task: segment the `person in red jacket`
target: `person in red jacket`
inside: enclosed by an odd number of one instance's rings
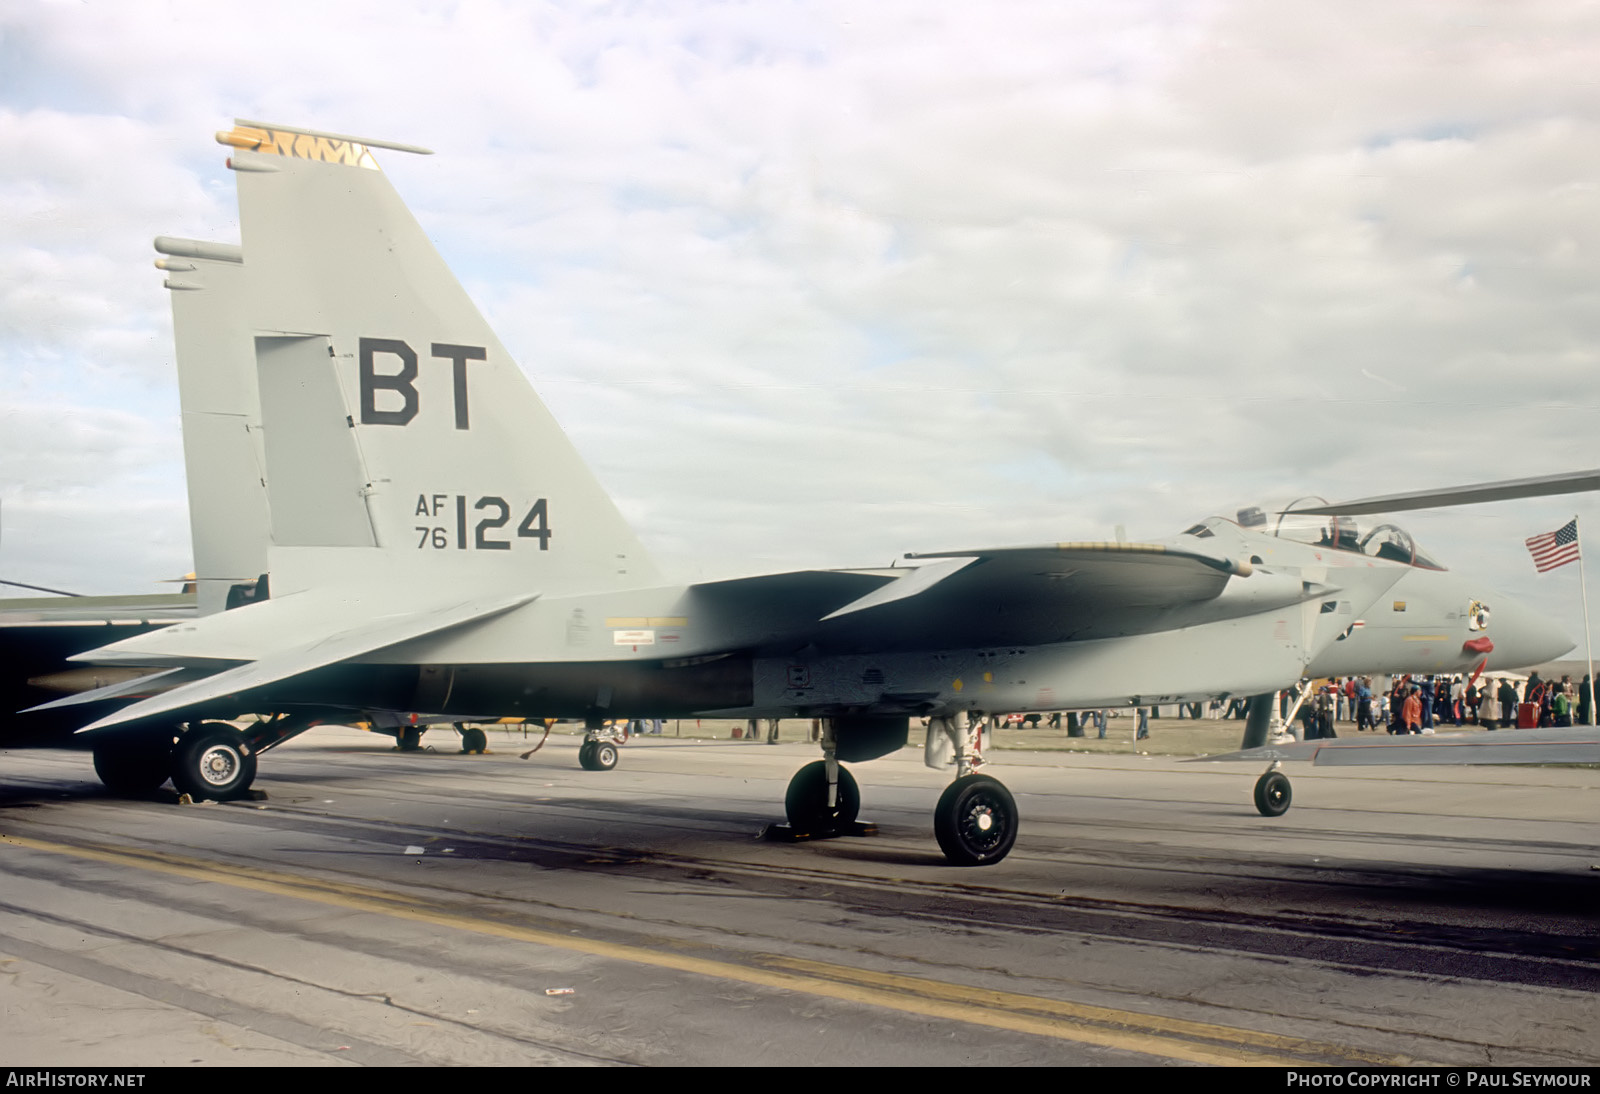
[[[1416,734],[1420,733],[1422,718],[1422,705],[1418,690],[1414,685],[1410,690],[1404,702],[1402,709],[1402,715],[1403,731],[1408,734]]]

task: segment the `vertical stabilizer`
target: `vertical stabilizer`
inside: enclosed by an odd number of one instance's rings
[[[276,544],[369,547],[423,578],[482,584],[509,582],[546,591],[634,587],[658,584],[659,577],[635,536],[381,172],[371,154],[374,143],[244,123],[218,138],[235,149],[229,163],[237,172],[244,244],[250,271],[250,318],[265,409],[269,472],[290,468],[298,485],[278,484],[270,473]]]
[[[270,517],[250,321],[247,315],[247,289],[241,249],[231,245],[158,236],[155,245],[171,296],[193,551],[200,614],[223,610],[232,594],[253,592],[256,579],[267,570]]]

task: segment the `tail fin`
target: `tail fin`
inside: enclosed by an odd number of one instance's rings
[[[241,248],[230,245],[158,236],[154,248],[164,256],[155,263],[168,274],[165,284],[171,295],[199,614],[218,612],[243,595],[256,595],[255,580],[266,571],[270,527],[254,358],[246,309],[247,293]]]
[[[381,551],[384,571],[415,573],[420,579],[517,584],[548,592],[647,586],[661,580],[642,546],[378,168],[371,147],[423,150],[243,122],[217,139],[233,148],[229,164],[237,173],[266,452],[273,543]],[[346,553],[329,572],[347,572],[354,559]]]

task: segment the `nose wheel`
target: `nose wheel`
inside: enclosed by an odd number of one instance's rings
[[[1260,814],[1269,817],[1278,817],[1287,812],[1292,802],[1292,788],[1289,778],[1278,770],[1276,764],[1260,777],[1254,786],[1254,803]]]
[[[1015,843],[1019,819],[1014,798],[1004,785],[989,776],[970,774],[957,779],[942,794],[935,812],[935,835],[941,849],[953,865],[991,865],[1004,859]]]

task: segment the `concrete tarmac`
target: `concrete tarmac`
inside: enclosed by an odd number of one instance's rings
[[[527,761],[520,731],[493,730],[490,755],[460,755],[452,733],[430,732],[431,751],[397,753],[386,737],[324,727],[263,756],[256,785],[266,800],[178,806],[169,792],[131,801],[103,792],[84,753],[0,751],[0,1065],[725,1064],[1455,1064],[1600,1064],[1600,770],[1585,768],[1286,769],[1294,781],[1294,808],[1270,821],[1251,806],[1254,768],[1145,756],[1003,751],[987,769],[1015,792],[1024,825],[1012,856],[993,868],[948,867],[933,842],[931,810],[948,777],[922,767],[920,748],[854,767],[876,836],[794,844],[760,841],[793,771],[818,755],[809,744],[641,739],[628,743],[614,772],[581,771],[574,737],[558,736]]]

